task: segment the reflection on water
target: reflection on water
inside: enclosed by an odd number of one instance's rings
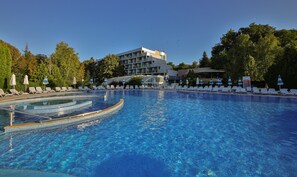
[[[164,93],[166,93],[162,90],[158,92],[158,99],[160,100],[164,100]]]
[[[10,135],[9,144],[9,152],[13,151],[13,139],[12,135]]]
[[[77,124],[77,129],[80,131],[84,131],[85,129],[86,128],[99,123],[103,120],[99,119],[98,119],[93,121],[92,121],[79,124],[78,126]]]
[[[145,117],[145,119],[143,123],[143,127],[144,129],[155,130],[161,129],[164,125],[165,126],[167,119],[166,121],[166,116],[165,114],[167,109],[165,104],[164,106],[164,102],[160,101],[164,99],[164,92],[159,92],[157,101],[156,103],[152,105],[148,105],[142,115],[142,117]]]

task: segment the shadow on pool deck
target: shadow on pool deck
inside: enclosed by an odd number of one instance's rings
[[[96,167],[92,175],[92,176],[97,177],[152,177],[168,177],[171,175],[170,174],[164,163],[148,156],[142,155],[135,155],[127,154],[129,155],[124,155],[117,157],[112,157],[106,160]]]

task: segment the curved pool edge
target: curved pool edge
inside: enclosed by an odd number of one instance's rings
[[[102,118],[107,115],[115,113],[121,109],[123,109],[122,108],[124,104],[124,99],[120,99],[120,101],[113,105],[109,107],[102,110],[95,111],[81,114],[68,117],[66,117],[59,119],[55,119],[42,122],[36,122],[26,123],[9,126],[5,126],[4,128],[4,132],[7,133],[12,132],[16,132],[32,130],[50,128],[54,128],[58,127],[71,125],[98,119]]]

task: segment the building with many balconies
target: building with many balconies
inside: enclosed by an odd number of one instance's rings
[[[171,66],[167,66],[166,61],[167,57],[165,52],[156,50],[152,50],[145,48],[142,48],[144,47],[132,50],[118,54],[117,55],[122,63],[124,64],[124,68],[128,76],[129,75],[163,75],[167,74],[170,69],[171,71]]]

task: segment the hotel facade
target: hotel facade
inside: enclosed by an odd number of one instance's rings
[[[125,52],[118,54],[117,55],[122,63],[124,64],[124,68],[128,76],[129,75],[164,75],[168,73],[171,68],[171,67],[166,64],[166,62],[167,56],[165,52],[156,50],[152,50],[145,48],[141,47],[141,48],[136,49]]]

